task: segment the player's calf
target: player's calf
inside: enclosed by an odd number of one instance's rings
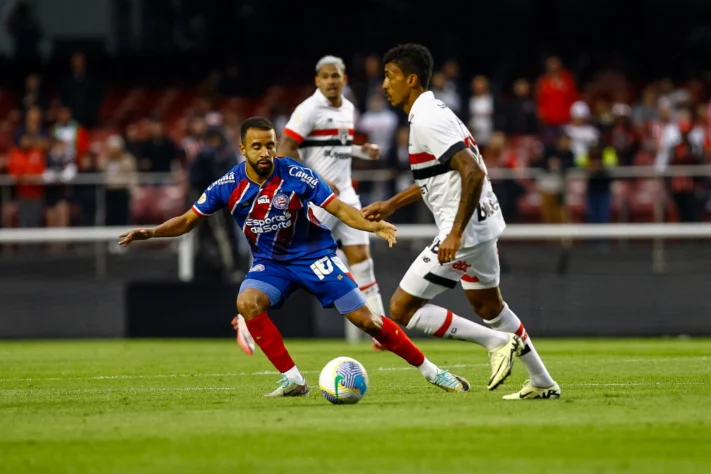
[[[238,296],[237,305],[239,312],[244,316],[246,325],[256,343],[273,365],[283,376],[279,388],[267,395],[271,397],[304,395],[308,394],[308,387],[305,379],[298,369],[286,348],[282,337],[279,331],[265,312],[271,305],[271,298],[262,290],[245,286],[250,284],[250,280],[244,280],[243,289]],[[267,287],[265,291],[270,291]]]

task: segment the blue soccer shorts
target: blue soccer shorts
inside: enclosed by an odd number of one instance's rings
[[[334,253],[325,256],[281,262],[264,259],[255,260],[253,266],[247,274],[240,288],[239,293],[251,288],[261,291],[268,296],[272,308],[279,308],[294,291],[301,288],[315,296],[324,308],[334,307],[342,314],[348,314],[360,308],[366,304],[365,298],[344,263]]]

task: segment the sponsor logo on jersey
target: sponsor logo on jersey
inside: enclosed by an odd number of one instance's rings
[[[289,203],[289,198],[284,192],[279,192],[275,194],[272,200],[272,206],[279,210],[287,210]]]
[[[309,169],[295,166],[291,166],[289,169],[289,175],[293,177],[298,178],[303,182],[314,188],[318,185],[318,178],[314,176],[313,171]]]
[[[329,157],[337,159],[351,159],[352,157],[350,152],[339,152],[326,149],[324,152],[324,157]]]
[[[261,264],[256,264],[258,265],[254,265],[249,271],[250,272],[260,272],[265,270],[265,266]]]
[[[466,272],[470,266],[472,265],[467,262],[462,260],[454,263],[452,266],[453,269],[462,272]]]
[[[206,194],[204,193],[203,193],[198,200],[198,204],[202,204],[206,202],[207,198]]]
[[[260,234],[278,231],[284,229],[288,228],[292,225],[291,214],[287,212],[262,219],[252,219],[250,218],[246,219],[244,227],[254,234]]]
[[[270,201],[269,197],[267,196],[260,196],[257,201],[258,204],[268,204]]]
[[[235,177],[234,172],[230,172],[225,175],[216,181],[211,184],[207,189],[208,190],[212,189],[213,187],[225,184],[231,183],[235,183]]]

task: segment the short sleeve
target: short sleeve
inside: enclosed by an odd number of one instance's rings
[[[284,129],[284,134],[295,140],[300,144],[311,132],[313,129],[313,117],[312,108],[306,104],[302,103],[295,109],[286,125]]]
[[[452,120],[445,117],[438,118],[427,120],[417,124],[416,131],[418,135],[418,140],[421,145],[442,164],[448,164],[454,155],[458,152],[466,148],[465,140],[467,136],[464,131],[464,125],[457,120]]]
[[[307,167],[301,166],[295,166],[293,165],[289,167],[289,176],[292,179],[301,181],[294,188],[299,196],[305,201],[310,202],[319,207],[325,208],[336,196],[332,191],[327,182],[317,173]]]
[[[192,206],[193,211],[199,215],[207,217],[220,210],[226,206],[230,196],[235,187],[235,183],[234,172],[229,172],[209,186]]]

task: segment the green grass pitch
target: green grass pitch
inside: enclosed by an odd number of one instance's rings
[[[0,342],[0,473],[26,473],[345,473],[710,473],[711,466],[711,340],[536,340],[536,345],[563,390],[564,398],[556,401],[505,402],[499,397],[517,389],[525,378],[525,369],[519,361],[506,384],[493,393],[484,389],[488,374],[486,353],[476,346],[456,341],[417,341],[432,361],[468,378],[475,385],[472,393],[448,394],[426,383],[417,371],[392,354],[372,352],[368,344],[350,346],[341,341],[287,341],[287,346],[312,386],[311,396],[304,399],[263,399],[262,394],[273,389],[278,378],[261,352],[246,357],[231,340],[175,340]],[[318,392],[318,373],[325,363],[336,356],[351,356],[362,362],[370,374],[370,389],[361,403],[351,406],[332,406]]]

